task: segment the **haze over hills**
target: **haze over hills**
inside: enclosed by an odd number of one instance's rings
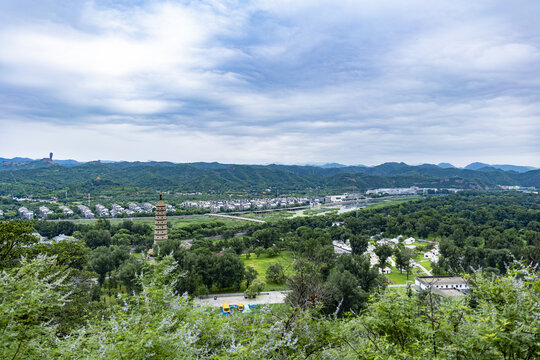
[[[352,192],[383,187],[407,187],[411,186],[441,188],[484,189],[493,188],[499,185],[515,185],[540,187],[540,170],[533,170],[525,172],[506,171],[492,167],[483,167],[477,170],[453,168],[444,168],[431,164],[413,166],[403,163],[391,162],[371,167],[359,166],[326,167],[314,166],[286,165],[243,165],[199,162],[187,164],[177,164],[169,162],[123,162],[105,163],[97,161],[71,166],[64,166],[46,159],[31,161],[17,167],[10,163],[0,166],[0,193],[22,196],[31,193],[47,194],[64,191],[104,193],[126,189],[130,191],[149,190],[188,192],[194,191],[224,193],[233,191],[258,193],[271,189],[278,189],[282,192]]]
[[[442,162],[435,165],[426,163],[418,166],[435,166],[446,169],[453,168],[473,170],[477,170],[489,167],[506,171],[524,172],[539,169],[531,166],[524,166],[505,164],[498,165],[496,164],[488,164],[480,162],[474,162],[462,168],[457,167],[450,163]],[[40,159],[33,159],[25,157],[6,158],[0,157],[0,171],[12,168],[35,168],[43,165]],[[392,162],[373,166],[368,166],[361,164],[349,165],[334,162],[330,163],[309,163],[298,165],[289,165],[278,163],[274,163],[269,165],[298,166],[305,166],[325,168],[329,169],[336,168],[353,168],[357,167],[374,168],[388,164],[397,164]],[[214,162],[194,162],[189,164],[194,166],[206,168],[217,167],[225,167],[233,165]],[[58,160],[54,159],[53,162],[59,165],[66,166],[77,166],[87,163],[71,159],[63,160]],[[115,163],[124,161],[100,160],[95,160],[104,163]],[[168,163],[165,161],[147,161],[151,163],[157,162],[162,163]],[[181,163],[169,162],[173,164],[187,164]],[[402,164],[410,166],[404,163],[398,163]]]

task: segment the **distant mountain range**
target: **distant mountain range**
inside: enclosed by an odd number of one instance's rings
[[[52,162],[48,159],[15,162],[7,158],[0,166],[0,194],[12,194],[16,195],[37,194],[50,195],[55,192],[98,193],[106,194],[117,193],[135,193],[140,191],[207,192],[225,193],[230,192],[250,192],[257,193],[277,190],[281,193],[302,191],[317,192],[353,192],[382,187],[407,187],[411,186],[441,188],[485,189],[493,188],[497,185],[515,185],[540,187],[540,170],[531,170],[524,172],[499,169],[492,166],[482,166],[475,170],[428,164],[413,166],[402,163],[392,162],[370,167],[362,166],[338,166],[331,164],[324,166],[278,165],[243,165],[199,162],[186,164],[177,164],[169,162],[120,162],[106,163],[97,161],[85,163],[68,162],[71,166],[61,164],[57,161]]]
[[[46,159],[33,159],[21,157],[17,157],[9,159],[0,157],[0,171],[7,170],[29,168],[36,168],[46,166],[42,161]],[[478,162],[474,162],[461,169],[476,170],[489,167],[506,171],[514,171],[520,173],[538,169],[534,167],[530,166],[502,165],[495,165]],[[388,163],[370,167],[362,164],[354,165],[346,165],[338,163],[307,163],[309,164],[297,166],[302,166],[318,167],[327,169],[338,168],[354,168],[358,167],[365,168],[374,168],[388,164],[398,164],[398,163]],[[215,162],[210,163],[199,162],[195,163],[188,163],[191,165],[206,168],[217,168],[230,166],[233,164],[223,164]],[[66,160],[52,160],[56,164],[69,167],[81,165],[87,163],[78,161],[71,159]],[[449,163],[442,162],[434,166],[445,169],[454,168],[458,168]],[[102,163],[114,163],[122,161],[101,160],[97,160]],[[282,166],[296,166],[295,165],[271,164]],[[430,166],[434,164],[423,164],[422,166]],[[404,163],[399,163],[400,165],[410,166]],[[154,160],[147,163],[156,163]]]

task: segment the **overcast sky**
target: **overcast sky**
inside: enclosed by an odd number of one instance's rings
[[[45,157],[51,150],[58,159],[163,160],[178,162],[213,161],[232,163],[316,163],[334,162],[371,165],[389,161],[403,161],[411,164],[447,162],[462,166],[474,161],[540,166],[540,1],[403,0],[185,1],[158,1],[0,0],[0,157]]]

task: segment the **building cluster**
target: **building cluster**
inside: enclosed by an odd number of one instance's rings
[[[48,214],[53,214],[54,212],[47,207],[45,206],[41,206],[40,208],[39,206],[39,211],[42,218],[46,218]]]
[[[39,233],[35,232],[35,233],[30,234],[35,237],[39,240],[38,243],[41,244],[51,244],[66,241],[74,242],[78,240],[78,239],[72,236],[68,236],[63,234],[61,234],[50,239],[39,234]]]
[[[95,217],[93,212],[86,206],[84,205],[77,205],[77,208],[79,211],[85,218],[90,219]]]
[[[30,220],[34,219],[34,212],[29,210],[25,207],[21,207],[18,209],[18,213],[19,217],[24,218]]]
[[[97,216],[102,217],[114,217],[119,214],[126,214],[127,216],[131,216],[137,213],[148,213],[152,212],[155,206],[150,203],[145,203],[140,205],[135,203],[130,203],[127,208],[125,208],[118,204],[112,204],[110,210],[103,205],[99,204],[95,205],[95,209]],[[169,204],[165,204],[166,211],[176,211],[175,207]]]
[[[201,201],[187,201],[179,205],[186,208],[193,207],[204,209],[208,209],[212,212],[229,211],[239,211],[258,210],[292,206],[296,204],[303,204],[311,202],[312,199],[305,197],[285,197],[281,198],[246,199],[223,200]]]
[[[112,204],[111,207],[110,215],[113,217],[114,217],[118,214],[125,213],[129,215],[133,214],[133,212],[130,213],[132,214],[128,214],[126,210],[121,206],[118,204]]]
[[[405,238],[402,234],[394,238],[382,238],[382,233],[371,237],[370,238],[371,241],[376,241],[377,245],[369,244],[365,253],[368,257],[369,255],[371,267],[377,266],[379,263],[379,259],[375,252],[376,246],[388,245],[394,248],[398,243],[403,243],[405,247],[413,249],[417,246],[412,244],[420,240],[411,237]],[[344,241],[333,241],[334,250],[335,254],[352,253],[352,249],[348,240]],[[439,243],[428,241],[433,244],[433,249],[430,250],[424,253],[424,258],[428,259],[435,263],[439,261]],[[380,272],[384,274],[391,274],[390,266],[383,269],[379,269]],[[411,267],[415,268],[419,265],[411,258],[410,263]],[[395,261],[391,258],[388,259],[392,266],[395,266]],[[338,222],[332,225],[340,226]]]
[[[96,213],[99,217],[106,217],[110,216],[109,210],[104,206],[100,204],[96,204],[98,205],[95,205],[95,209]]]
[[[404,188],[384,188],[374,189],[366,191],[366,194],[371,195],[380,195],[384,194],[391,195],[412,195],[421,194],[428,191],[429,190],[436,190],[434,189],[420,188],[413,186],[414,187]]]
[[[60,208],[60,209],[63,213],[65,215],[69,217],[73,216],[74,214],[73,210],[72,210],[66,206],[62,205],[58,207]]]
[[[350,193],[352,194],[345,193],[347,194],[325,196],[324,198],[324,202],[327,203],[334,203],[348,201],[353,201],[365,199],[365,198],[364,194],[356,193]]]
[[[438,263],[440,254],[439,252],[439,248],[438,244],[435,244],[433,249],[425,253],[424,254],[424,258],[429,259],[434,263]]]

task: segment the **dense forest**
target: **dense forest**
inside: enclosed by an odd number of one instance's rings
[[[443,168],[433,165],[410,166],[403,163],[388,163],[373,167],[354,166],[334,168],[323,168],[311,166],[262,165],[234,165],[211,163],[176,164],[163,162],[130,162],[110,163],[92,162],[81,165],[69,167],[44,162],[40,168],[0,168],[0,194],[11,194],[17,196],[63,196],[66,191],[70,194],[120,195],[128,193],[135,194],[146,191],[154,195],[156,191],[217,193],[238,192],[259,194],[266,191],[284,193],[305,193],[322,194],[331,192],[358,191],[381,187],[407,187],[412,186],[442,188],[484,189],[502,185],[540,186],[540,169],[521,173],[487,167],[476,170],[449,168]]]
[[[513,192],[462,192],[457,194],[424,198],[399,204],[360,210],[340,215],[301,217],[273,222],[228,226],[220,222],[169,227],[169,241],[153,248],[154,258],[144,256],[152,246],[152,227],[127,220],[116,225],[102,220],[88,226],[66,222],[0,222],[0,332],[0,352],[8,359],[41,358],[141,358],[165,359],[169,358],[382,359],[427,358],[450,359],[534,359],[540,357],[540,281],[537,267],[540,250],[540,199],[538,195]],[[465,275],[473,289],[469,295],[457,298],[441,298],[430,292],[416,292],[387,287],[388,281],[364,254],[373,237],[392,237],[398,234],[439,241],[442,258],[432,266],[435,273]],[[266,275],[266,281],[281,283],[290,291],[285,304],[268,306],[250,314],[219,315],[214,309],[195,306],[191,297],[217,291],[244,291],[248,296],[256,295],[264,287],[255,269],[244,266],[242,259],[263,253],[273,258],[284,252],[293,256],[291,267],[286,271],[277,264]],[[396,256],[405,270],[413,253],[399,245],[385,255],[385,244],[375,249],[384,265],[384,257]],[[332,240],[350,241],[352,254],[335,255]],[[40,241],[30,233],[35,231],[50,239],[60,234],[71,235],[75,238],[57,242]]]

